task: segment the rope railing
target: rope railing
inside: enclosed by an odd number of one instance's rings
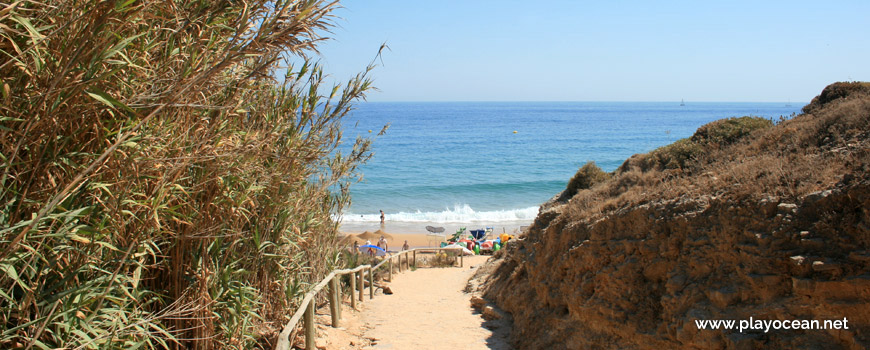
[[[389,279],[392,283],[394,264],[392,264],[393,259],[398,259],[398,266],[399,272],[403,271],[402,257],[404,256],[406,264],[410,270],[411,262],[407,254],[413,254],[413,265],[416,266],[416,255],[418,251],[458,251],[458,259],[460,267],[464,267],[464,259],[462,250],[458,248],[416,248],[402,251],[390,256],[374,266],[368,265],[361,265],[351,269],[345,269],[333,270],[309,291],[305,295],[300,304],[299,308],[284,327],[279,335],[275,350],[290,350],[291,346],[290,337],[300,321],[303,320],[305,344],[305,349],[310,350],[316,349],[314,342],[315,336],[314,312],[315,306],[314,299],[323,288],[329,285],[329,300],[332,327],[338,328],[341,320],[341,303],[343,298],[339,281],[337,277],[350,274],[350,285],[351,307],[356,308],[357,299],[356,295],[358,289],[358,298],[361,303],[364,299],[365,275],[368,270],[369,286],[369,298],[373,300],[375,287],[374,278],[374,272],[389,262]]]

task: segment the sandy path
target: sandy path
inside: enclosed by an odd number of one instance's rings
[[[378,295],[372,300],[365,300],[360,320],[365,323],[364,337],[376,338],[376,343],[370,349],[510,349],[506,339],[510,330],[508,325],[500,321],[486,321],[470,305],[470,295],[463,292],[466,283],[476,268],[486,260],[486,256],[465,257],[465,268],[423,268],[398,274],[390,285],[394,295]]]

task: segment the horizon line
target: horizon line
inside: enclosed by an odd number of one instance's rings
[[[811,102],[797,101],[726,101],[722,100],[688,101],[668,101],[664,100],[660,101],[646,100],[555,100],[373,100],[364,100],[358,102],[367,103],[455,103],[459,102],[468,103],[503,103],[507,102],[528,103],[601,103],[682,103],[764,103],[777,103],[800,104],[807,104]]]

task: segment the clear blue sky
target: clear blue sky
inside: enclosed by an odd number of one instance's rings
[[[383,54],[383,64],[374,71],[375,85],[382,91],[369,94],[369,101],[679,101],[780,101],[807,102],[832,81],[870,80],[870,1],[579,1],[447,0],[441,1],[409,0],[343,0],[331,41],[321,45],[322,62],[333,77],[344,80],[364,68],[384,41],[391,49]]]

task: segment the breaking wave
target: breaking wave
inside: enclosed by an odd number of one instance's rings
[[[386,222],[421,222],[444,223],[489,223],[523,221],[533,221],[538,213],[538,207],[530,207],[518,209],[506,210],[482,211],[476,211],[468,205],[462,204],[437,212],[423,212],[419,211],[413,212],[384,213]],[[376,222],[380,221],[380,213],[370,214],[346,213],[341,220],[346,223],[355,223]]]

